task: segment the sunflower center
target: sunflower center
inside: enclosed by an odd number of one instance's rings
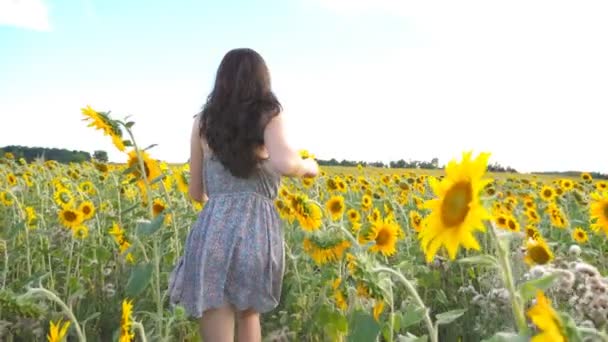
[[[84,206],[83,209],[83,213],[87,215],[91,213],[91,208],[88,206]]]
[[[516,225],[514,221],[510,220],[508,222],[508,226],[510,230],[515,231],[516,229]]]
[[[604,204],[603,211],[604,218],[608,220],[608,202]]]
[[[531,259],[537,264],[545,264],[550,260],[550,256],[547,250],[543,247],[539,245],[540,246],[536,246],[529,248],[528,253]]]
[[[165,209],[163,205],[158,203],[153,205],[153,210],[154,214],[158,215],[160,213]]]
[[[74,222],[76,220],[77,216],[74,212],[70,211],[66,211],[65,213],[64,211],[64,217],[66,221],[70,222]]]
[[[377,245],[385,245],[389,242],[391,235],[387,228],[382,228],[378,233],[375,239]]]
[[[552,191],[548,189],[545,189],[543,193],[544,197],[547,197],[548,198],[552,196]]]
[[[471,183],[467,181],[462,181],[453,185],[447,192],[441,206],[441,219],[444,225],[448,227],[453,227],[463,223],[470,209],[469,207],[473,196]]]
[[[336,201],[332,203],[330,208],[333,213],[338,213],[342,210],[342,206],[340,202],[338,201]]]

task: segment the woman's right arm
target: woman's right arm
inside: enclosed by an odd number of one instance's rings
[[[283,114],[279,114],[272,119],[267,125],[264,132],[264,143],[269,154],[269,160],[270,164],[276,171],[284,176],[291,177],[315,177],[318,173],[318,164],[312,159],[302,159],[298,152],[290,143],[287,136]]]

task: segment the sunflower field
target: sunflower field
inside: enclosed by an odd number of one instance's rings
[[[583,173],[578,179],[487,174],[489,154],[464,153],[439,172],[428,173],[418,170],[325,167],[317,178],[283,179],[275,206],[284,224],[286,270],[279,308],[262,316],[264,339],[272,341],[608,341],[608,263],[606,239],[608,232],[608,184]],[[41,160],[29,162],[6,153],[0,160],[0,341],[199,341],[198,323],[185,315],[183,308],[170,306],[167,296],[168,278],[182,252],[186,236],[204,204],[192,201],[188,195],[189,170],[187,165],[169,165],[154,158],[153,145],[144,147],[136,140],[133,121],[117,119],[88,107],[82,109],[85,124],[111,139],[115,147],[129,158],[123,166],[95,161],[67,165]],[[303,150],[301,158],[315,158]]]

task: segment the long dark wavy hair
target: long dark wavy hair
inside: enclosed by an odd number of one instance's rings
[[[263,58],[255,50],[243,48],[229,51],[222,60],[218,69],[214,86],[201,112],[200,133],[206,140],[215,157],[236,177],[248,178],[254,171],[261,160],[255,150],[264,144],[264,130],[269,121],[281,112],[282,108],[280,103],[271,90],[269,71]]]

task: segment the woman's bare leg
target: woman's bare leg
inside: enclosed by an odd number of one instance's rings
[[[210,309],[204,312],[200,320],[200,331],[204,342],[234,342],[235,316],[235,312],[231,305],[226,305],[219,308]]]
[[[259,313],[252,309],[248,309],[243,311],[237,312],[237,342],[261,342],[262,338],[261,334],[260,317]]]

